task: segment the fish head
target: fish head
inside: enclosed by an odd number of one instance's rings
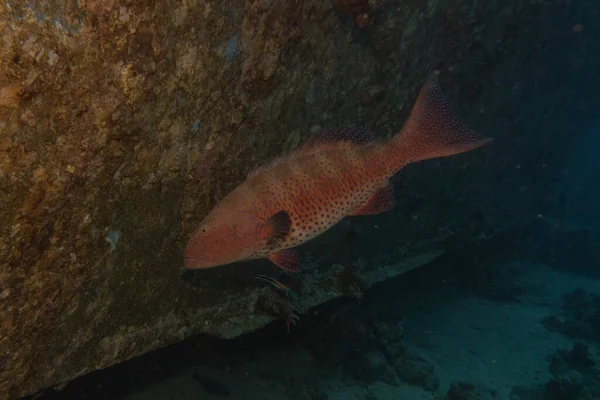
[[[256,233],[258,222],[248,210],[229,212],[225,209],[219,208],[214,210],[202,221],[189,240],[184,251],[184,267],[188,269],[202,269],[215,267],[249,259],[254,254],[257,241]]]

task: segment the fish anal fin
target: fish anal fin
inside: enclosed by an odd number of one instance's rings
[[[373,143],[381,140],[381,139],[369,131],[350,128],[334,128],[322,130],[316,133],[312,136],[303,144],[303,148],[310,148],[316,145],[321,144],[343,142],[350,142],[360,144]]]
[[[271,255],[267,257],[268,259],[280,268],[287,271],[292,272],[300,272],[300,262],[298,254],[292,250],[286,250]]]
[[[403,154],[407,162],[411,162],[452,155],[465,152],[477,148],[492,140],[481,135],[470,128],[453,113],[439,84],[439,74],[436,72],[431,75],[422,88],[409,117],[401,132],[393,137],[399,154]]]
[[[382,213],[390,210],[394,207],[395,203],[393,189],[389,183],[387,184],[375,192],[372,197],[359,208],[349,214],[350,216],[365,215],[369,215]]]
[[[292,221],[289,214],[284,209],[271,216],[261,228],[259,232],[259,240],[263,240],[266,241],[268,247],[275,247],[287,238],[291,229]]]

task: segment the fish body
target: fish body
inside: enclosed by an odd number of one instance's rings
[[[388,179],[411,162],[461,153],[481,146],[489,141],[466,126],[452,113],[439,86],[438,77],[435,73],[426,82],[403,129],[389,140],[382,140],[369,133],[350,129],[330,130],[320,132],[291,154],[279,158],[249,175],[246,180],[221,200],[194,232],[184,251],[184,267],[189,268],[208,268],[244,260],[267,258],[283,269],[299,271],[298,255],[291,249],[316,237],[347,216],[375,214],[390,210],[394,205],[393,191]]]

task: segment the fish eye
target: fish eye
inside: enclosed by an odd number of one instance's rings
[[[209,227],[205,225],[200,228],[200,233],[203,234],[207,234],[209,230],[208,228]]]

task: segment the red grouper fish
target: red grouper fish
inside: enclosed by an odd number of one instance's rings
[[[316,134],[298,149],[251,173],[246,180],[220,201],[201,223],[191,237],[184,251],[184,266],[190,269],[209,268],[246,260],[266,258],[284,270],[295,272],[300,270],[299,258],[292,248],[310,240],[327,230],[347,216],[367,215],[381,213],[392,209],[394,205],[393,191],[388,179],[409,163],[466,152],[484,145],[491,140],[473,131],[453,114],[439,86],[438,73],[433,73],[424,85],[403,129],[389,140],[382,140],[370,134],[350,129],[326,130]]]

